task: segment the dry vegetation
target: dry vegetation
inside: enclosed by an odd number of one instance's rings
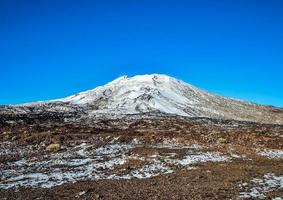
[[[203,147],[202,152],[218,152],[224,155],[237,155],[228,161],[222,162],[216,162],[194,163],[188,166],[179,166],[175,165],[169,166],[174,171],[170,173],[163,173],[148,178],[114,179],[102,179],[96,180],[82,179],[73,183],[69,182],[49,188],[35,187],[24,187],[5,189],[0,189],[0,199],[7,199],[128,199],[240,199],[239,193],[244,191],[248,192],[253,186],[249,185],[244,189],[238,186],[242,183],[248,183],[254,178],[260,178],[269,173],[273,173],[278,176],[283,176],[283,159],[258,155],[257,150],[283,150],[283,125],[263,124],[225,120],[216,120],[201,118],[190,118],[161,116],[156,117],[150,116],[142,118],[134,117],[127,117],[120,119],[110,120],[102,119],[93,121],[87,120],[63,122],[60,118],[50,118],[46,121],[35,122],[33,118],[24,121],[13,119],[6,120],[3,116],[0,128],[0,135],[1,149],[7,149],[6,153],[1,153],[1,170],[7,169],[8,164],[24,158],[29,159],[55,153],[46,149],[51,143],[60,145],[59,153],[67,151],[83,142],[93,145],[93,151],[100,147],[104,147],[110,144],[130,144],[139,143],[124,154],[130,158],[124,164],[116,165],[105,173],[110,173],[114,172],[119,175],[127,174],[135,169],[140,168],[149,162],[154,156],[163,159],[170,154],[175,159],[184,159],[189,148],[173,148],[169,146],[174,144],[183,145],[199,145]],[[264,193],[266,199],[283,196],[283,190],[279,189]],[[27,147],[29,151],[18,153],[16,149],[23,149]],[[140,157],[146,160],[136,159]],[[14,153],[7,153],[9,150]],[[166,146],[157,146],[161,144]]]

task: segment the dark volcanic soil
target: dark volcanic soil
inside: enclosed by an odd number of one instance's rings
[[[66,122],[57,119],[37,122],[33,120],[18,121],[12,118],[6,119],[2,116],[0,128],[0,170],[0,199],[244,199],[261,198],[270,199],[283,196],[283,126],[232,121],[159,116],[155,117],[140,118],[130,117],[121,119],[109,120]],[[50,177],[30,187],[25,181],[28,174],[37,173],[51,176],[54,169],[61,170],[59,175],[71,172],[77,175],[92,168],[91,176],[74,176],[73,179],[63,177],[64,182],[60,183],[58,178],[54,187],[43,187],[45,183],[52,181]],[[52,151],[45,150],[49,144],[60,144],[60,150]],[[154,166],[146,169],[148,173],[140,172],[146,166]],[[97,167],[96,163],[104,163],[105,166]],[[29,177],[31,181],[38,181],[33,177]],[[259,184],[254,178],[262,180]],[[93,174],[97,174],[97,178],[93,178]],[[9,179],[16,176],[18,179]],[[24,176],[19,179],[20,175]]]
[[[198,166],[198,168],[193,170],[179,170],[172,174],[164,175],[146,179],[120,180],[81,181],[76,183],[69,183],[49,189],[26,189],[22,188],[18,190],[1,190],[0,193],[3,199],[26,199],[108,199],[231,199],[235,199],[241,190],[238,186],[240,182],[249,182],[251,177],[261,177],[266,173],[272,172],[283,175],[283,166],[282,161],[273,161],[263,160],[240,162],[236,162],[225,164],[206,164]],[[266,193],[266,199],[277,196],[283,196],[282,188],[277,194],[271,193]]]

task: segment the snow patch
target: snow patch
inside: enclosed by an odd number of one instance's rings
[[[257,151],[258,155],[264,156],[270,158],[272,158],[283,159],[283,150],[270,149],[267,149],[263,150],[259,150]]]
[[[221,162],[229,160],[229,158],[228,156],[220,155],[219,153],[215,152],[208,152],[204,153],[194,154],[190,154],[186,156],[185,157],[185,158],[181,160],[179,160],[175,161],[181,165],[185,166],[197,163],[204,162]]]
[[[170,141],[155,145],[143,146],[137,139],[128,144],[112,143],[100,146],[83,143],[77,146],[68,148],[63,152],[59,152],[26,159],[22,159],[12,162],[6,164],[0,174],[1,176],[0,188],[5,189],[21,187],[37,187],[48,188],[60,185],[69,182],[75,182],[81,180],[118,179],[147,178],[164,174],[172,173],[176,167],[183,166],[188,166],[200,162],[218,162],[228,160],[228,157],[212,152],[201,152],[201,147],[197,145],[170,144]],[[143,156],[136,154],[129,154],[129,150],[135,148],[152,148],[184,149],[188,149],[188,155],[180,160],[176,158],[176,153],[172,152],[164,154],[158,154]],[[145,163],[130,170],[125,174],[121,174],[119,170],[116,166],[123,166],[128,160],[140,160]]]
[[[272,173],[268,173],[263,176],[263,178],[255,178],[251,180],[250,184],[246,183],[239,184],[240,188],[244,189],[248,190],[247,191],[239,193],[239,198],[257,198],[262,199],[266,198],[265,192],[266,193],[275,191],[279,191],[283,189],[283,176],[276,176],[276,175]],[[250,185],[252,185],[253,186],[249,189],[245,189]],[[281,197],[279,197],[274,198],[277,199]]]

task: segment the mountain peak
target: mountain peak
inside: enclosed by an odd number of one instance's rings
[[[209,93],[184,82],[163,74],[147,74],[143,75],[137,75],[132,77],[124,76],[120,77],[109,83],[103,86],[62,99],[57,100],[71,105],[82,106],[91,115],[116,115],[150,113],[158,112],[191,117],[201,117],[218,118],[244,120],[259,121],[273,121],[272,115],[270,109],[265,106],[244,102],[239,100],[226,98]],[[274,122],[280,120],[283,116],[281,112],[274,118]]]
[[[146,74],[144,75],[136,75],[132,77],[130,77],[126,75],[119,77],[113,81],[107,84],[107,85],[111,84],[115,84],[123,82],[131,81],[132,82],[136,82],[141,83],[139,82],[148,83],[152,83],[157,81],[160,82],[167,82],[171,80],[171,81],[175,80],[176,82],[176,79],[166,75],[162,74]]]
[[[68,102],[72,104],[83,105],[94,105],[98,108],[92,111],[95,113],[98,112],[131,114],[135,114],[143,112],[155,112],[155,111],[188,116],[188,113],[183,110],[184,105],[192,105],[196,104],[198,100],[190,97],[196,93],[200,92],[200,90],[175,79],[169,76],[161,74],[147,74],[145,75],[137,75],[132,77],[124,76],[120,77],[109,83],[103,86],[62,99],[57,100],[59,101]]]
[[[39,110],[44,110],[48,109],[53,110],[79,109],[84,111],[87,116],[94,117],[99,115],[108,116],[108,115],[115,116],[149,113],[157,113],[170,114],[191,117],[199,117],[216,118],[240,120],[273,123],[283,123],[283,113],[282,109],[275,108],[246,102],[235,99],[227,98],[212,94],[184,82],[163,74],[148,74],[144,75],[137,75],[132,77],[124,76],[119,77],[113,81],[105,85],[61,99],[26,105],[35,107]],[[24,105],[20,110],[25,109]]]

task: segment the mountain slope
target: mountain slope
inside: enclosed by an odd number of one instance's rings
[[[125,76],[119,78],[103,86],[65,98],[51,101],[23,105],[22,107],[27,108],[48,109],[62,112],[69,111],[73,109],[78,109],[82,111],[87,115],[91,117],[99,115],[116,115],[150,113],[154,113],[158,112],[190,117],[199,117],[218,118],[251,121],[267,123],[283,123],[283,109],[260,105],[214,95],[171,77],[164,75],[152,74],[154,75],[143,75],[135,76],[130,78]]]

